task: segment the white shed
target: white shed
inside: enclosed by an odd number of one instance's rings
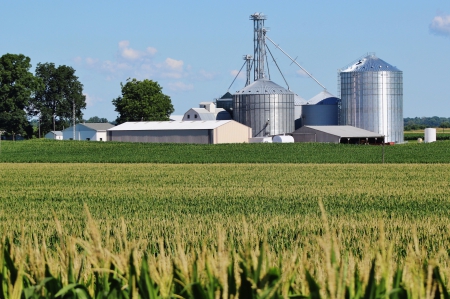
[[[76,124],[75,129],[75,140],[106,141],[107,139],[107,135],[106,131],[109,129],[114,127],[114,125],[107,123],[82,123]],[[74,135],[73,126],[72,126],[62,131],[64,141],[65,140],[72,140]]]
[[[49,139],[59,140],[63,140],[63,136],[62,131],[51,131],[45,135],[44,138]]]

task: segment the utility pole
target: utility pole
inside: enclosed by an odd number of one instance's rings
[[[75,100],[73,100],[73,140],[77,140],[74,138],[76,138],[75,129],[75,123],[76,125],[75,116]]]
[[[4,130],[0,130],[0,155],[1,153],[1,137],[4,132],[5,134],[5,131]]]

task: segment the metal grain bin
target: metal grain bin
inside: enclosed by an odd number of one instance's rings
[[[294,132],[294,93],[269,80],[263,78],[256,81],[242,89],[233,95],[233,119],[252,128],[253,137],[260,137],[277,135]]]
[[[340,125],[350,125],[370,131],[385,135],[387,142],[403,143],[404,139],[403,128],[403,88],[402,71],[372,54],[360,59],[355,63],[340,71],[341,110],[340,113]]]
[[[294,96],[294,112],[295,126],[295,130],[299,128],[303,125],[302,122],[302,106],[306,104],[307,102],[305,99],[300,96],[296,94]]]
[[[302,125],[313,126],[325,126],[338,125],[338,107],[339,99],[333,95],[326,91],[322,91],[317,95],[310,99],[307,103],[302,106]]]

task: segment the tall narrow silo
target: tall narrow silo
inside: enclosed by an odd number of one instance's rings
[[[355,63],[340,71],[341,110],[340,111],[340,125],[349,125],[385,135],[385,142],[391,142],[402,143],[404,140],[403,129],[403,86],[402,71],[372,54],[370,54],[360,59]]]
[[[267,79],[260,79],[236,92],[233,96],[233,119],[252,128],[252,133],[253,137],[260,137],[294,132],[294,93],[283,87]]]

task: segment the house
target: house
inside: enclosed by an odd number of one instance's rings
[[[131,122],[127,122],[107,130],[108,134],[108,141],[142,142],[163,143],[186,143],[207,144],[230,143],[242,143],[247,142],[251,136],[251,128],[232,120],[208,120],[206,121],[175,121]]]
[[[65,140],[71,140],[76,139],[74,140],[106,141],[107,139],[107,132],[106,134],[107,129],[113,128],[115,126],[109,123],[108,123],[80,123],[75,125],[75,131],[73,126],[70,127],[62,131],[64,141]]]
[[[59,140],[63,140],[63,136],[62,131],[51,131],[45,135],[44,138],[49,139]]]

